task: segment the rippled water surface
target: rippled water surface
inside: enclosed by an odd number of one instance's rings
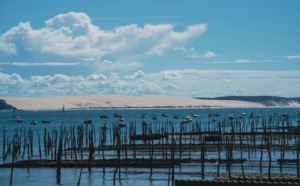
[[[83,125],[84,121],[89,117],[93,124],[85,127],[93,127],[95,132],[95,146],[99,145],[98,141],[100,137],[99,132],[102,124],[106,123],[110,128],[107,135],[107,145],[113,144],[111,128],[118,122],[118,118],[113,117],[114,112],[120,114],[124,119],[124,123],[128,125],[136,126],[136,134],[142,134],[142,122],[147,121],[152,127],[153,132],[161,130],[160,128],[172,122],[176,131],[180,131],[180,122],[185,118],[197,113],[198,117],[192,118],[194,124],[202,127],[202,130],[210,129],[210,124],[212,127],[212,117],[208,117],[210,114],[219,113],[218,121],[228,121],[228,117],[233,113],[237,116],[245,113],[244,127],[250,127],[251,120],[248,118],[251,112],[262,115],[259,122],[266,121],[271,117],[279,119],[285,113],[289,114],[290,125],[298,126],[300,108],[245,108],[215,109],[204,108],[202,109],[116,109],[94,110],[68,110],[65,112],[59,111],[16,111],[14,114],[24,120],[21,124],[16,122],[12,111],[0,111],[0,150],[1,164],[11,162],[11,158],[7,158],[4,163],[3,156],[3,136],[6,135],[6,144],[8,143],[7,139],[12,139],[15,131],[27,131],[31,129],[34,135],[34,157],[31,159],[39,159],[38,154],[38,142],[37,133],[43,138],[43,134],[46,129],[52,136],[51,132],[60,128],[75,125]],[[169,176],[169,168],[154,168],[152,176],[150,178],[150,168],[129,168],[121,168],[121,179],[116,179],[116,185],[167,185]],[[56,185],[56,168],[13,168],[13,185]],[[113,172],[116,168],[106,168],[105,176],[103,175],[102,168],[97,167],[93,167],[91,172],[88,172],[87,168],[83,168],[80,183],[83,185],[113,185]],[[201,179],[201,167],[199,162],[198,164],[188,165],[182,164],[181,168],[177,166],[175,168],[175,179]],[[80,168],[62,168],[61,181],[61,185],[76,185],[78,181],[80,173]],[[0,168],[0,185],[9,185],[11,170],[10,168]],[[213,179],[217,164],[213,163],[206,163],[205,171],[212,174],[207,174],[205,179]],[[285,158],[295,158],[295,151],[286,151]],[[245,167],[245,172],[259,172],[258,168],[249,168]],[[217,158],[216,154],[212,152],[207,152],[206,157]],[[232,166],[232,172],[240,172],[240,166]],[[284,169],[284,173],[295,173],[296,169]],[[126,127],[123,134],[128,137],[129,135],[129,127]],[[192,157],[200,157],[200,152],[192,152]],[[273,158],[279,158],[280,154],[277,152],[272,154]],[[260,155],[252,155],[252,160],[258,160]],[[266,152],[262,155],[264,160],[268,160],[268,156]],[[44,118],[51,122],[46,124],[41,123]],[[232,130],[226,125],[223,132]],[[106,119],[99,117],[104,114],[110,117]],[[226,173],[226,169],[224,166],[219,170]],[[179,119],[172,118],[175,114],[179,115]],[[30,124],[33,120],[37,121],[37,125]],[[234,157],[240,157],[240,153],[235,153]],[[279,168],[275,168],[271,171],[279,172]],[[148,116],[146,118],[141,118],[142,113]],[[152,119],[153,114],[157,116],[157,120]],[[296,143],[296,139],[291,139],[291,143]],[[192,130],[192,125],[185,130]],[[222,157],[226,156],[225,152],[222,152]],[[162,117],[163,113],[169,117]],[[248,152],[243,155],[247,158]],[[146,153],[143,158],[149,157]],[[268,172],[264,167],[263,172]],[[22,157],[26,160],[27,156]],[[48,156],[42,158],[50,158]],[[18,160],[22,160],[19,156]]]

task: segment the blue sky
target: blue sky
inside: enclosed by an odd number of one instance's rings
[[[149,1],[138,0],[122,1],[110,1],[54,0],[48,1],[26,0],[1,0],[0,8],[0,96],[22,96],[33,97],[86,94],[117,94],[134,95],[157,94],[172,95],[190,97],[212,97],[232,95],[269,95],[291,97],[300,97],[300,0],[231,0],[225,1],[221,0]]]

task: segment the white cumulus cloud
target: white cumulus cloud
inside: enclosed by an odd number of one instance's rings
[[[131,75],[125,76],[125,78],[130,79],[135,79],[142,78],[146,76],[144,72],[140,70]]]
[[[236,59],[235,62],[238,63],[247,63],[251,62],[251,60],[241,59]]]
[[[180,75],[181,74],[175,71],[164,71],[163,73],[162,71],[161,79],[164,80],[173,80],[180,79],[183,77]]]
[[[217,56],[218,55],[211,51],[207,51],[203,54],[200,54],[196,52],[193,53],[188,56],[191,58],[212,58]]]
[[[285,56],[289,59],[299,59],[300,57],[300,55],[295,55],[291,56]]]
[[[210,58],[215,57],[218,55],[210,51],[208,51],[202,56],[205,58]]]
[[[75,59],[87,62],[91,59],[98,61],[103,61],[105,56],[110,56],[117,60],[128,58],[132,56],[161,55],[176,48],[182,48],[189,43],[202,34],[207,30],[207,25],[203,24],[189,25],[184,31],[180,32],[174,30],[175,25],[169,24],[159,24],[155,25],[149,24],[143,26],[139,26],[135,24],[120,26],[110,30],[103,30],[98,25],[94,25],[88,14],[77,12],[70,12],[65,14],[60,14],[50,19],[45,21],[45,27],[38,29],[34,29],[29,22],[22,23],[10,29],[0,37],[0,56],[19,57],[21,61],[27,56],[44,59],[45,56],[54,59],[64,61],[63,59]]]

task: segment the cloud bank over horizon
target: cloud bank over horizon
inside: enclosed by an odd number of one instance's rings
[[[42,76],[32,76],[28,79],[23,78],[17,74],[5,74],[0,72],[0,94],[2,97],[9,96],[41,97],[48,96],[72,95],[91,94],[119,94],[136,96],[140,95],[153,94],[171,95],[189,97],[214,97],[230,95],[260,95],[289,96],[296,97],[300,88],[298,81],[300,77],[300,71],[258,71],[210,70],[201,70],[187,69],[183,70],[164,71],[157,73],[153,73],[147,74],[142,71],[138,71],[130,75],[111,74],[108,76],[101,74],[92,74],[88,76],[68,76],[61,74]],[[272,89],[272,94],[267,94],[266,89]]]

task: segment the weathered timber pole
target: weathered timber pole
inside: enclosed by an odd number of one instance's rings
[[[242,175],[244,179],[245,177],[244,171],[243,158],[243,146],[242,139],[242,135],[239,135],[240,141],[240,149],[241,161],[241,165]]]
[[[299,177],[300,176],[299,163],[300,147],[300,143],[298,140],[297,145],[297,160],[296,158],[297,164],[297,177]]]
[[[271,171],[272,161],[270,148],[269,137],[267,137],[267,148],[269,159],[268,174],[268,178],[270,181],[271,177]]]
[[[57,138],[58,134],[57,136],[57,130],[55,130],[54,133],[54,154],[57,154]],[[54,156],[54,160],[56,160],[56,158],[58,157]]]
[[[17,154],[19,150],[18,141],[18,137],[19,139],[18,133],[16,131],[15,129],[15,131],[12,143],[13,145],[12,160],[11,172],[10,177],[10,185],[12,185],[13,176],[14,162],[17,157]]]
[[[153,148],[154,144],[153,140],[154,142],[153,137],[153,136],[151,136],[151,140],[149,140],[150,147],[149,151],[150,149],[150,179],[152,177],[153,169],[153,156],[154,152],[153,154],[154,150],[154,146]]]
[[[262,167],[263,153],[263,139],[261,139],[261,143],[260,156],[260,173],[262,173]]]
[[[105,154],[104,156],[105,152],[104,145],[106,141],[106,127],[103,128],[102,126],[102,137],[101,142],[102,152],[103,166],[103,177],[105,174],[105,165],[106,167],[105,162]]]
[[[205,172],[204,174],[205,166],[205,158],[206,144],[205,140],[203,138],[201,146],[201,175],[203,180],[205,177]]]
[[[82,172],[83,167],[81,166],[79,177],[77,184],[77,186],[80,186],[80,184]]]
[[[125,133],[124,138],[125,150],[125,154],[126,168],[126,172],[128,169],[128,161],[127,148],[127,135],[126,134],[128,133]]]
[[[23,159],[25,155],[27,144],[27,135],[25,135],[25,129],[24,132],[24,138],[23,149],[23,153],[21,158]]]
[[[218,158],[217,173],[217,177],[219,177],[220,170],[221,158],[221,154],[220,150],[221,152],[220,147],[220,140],[218,140],[217,148],[218,152]]]
[[[45,127],[44,132],[44,139],[43,137],[44,141],[44,151],[45,155],[48,155],[47,146],[47,139],[46,141],[47,137],[47,130]]]
[[[180,129],[179,144],[179,159],[181,163],[182,154],[182,139],[183,125],[184,124],[180,123]],[[179,166],[181,172],[181,164]]]
[[[41,154],[42,154],[41,150],[40,139],[39,132],[37,130],[38,139],[39,153],[39,157],[41,160]]]
[[[113,184],[115,185],[116,176],[117,172],[120,167],[120,156],[121,146],[120,148],[121,144],[121,134],[119,126],[115,126],[114,129],[115,133],[114,131],[114,140],[116,137],[117,142],[116,146],[118,158],[118,163],[114,172],[114,177]],[[120,173],[119,176],[120,178]]]
[[[58,150],[57,155],[56,161],[57,159],[57,169],[56,173],[57,172],[56,176],[57,182],[57,184],[60,184],[61,182],[61,164],[62,148],[62,131],[60,135]]]
[[[171,162],[172,166],[172,186],[174,186],[175,174],[174,176],[175,172],[175,149],[176,141],[173,137],[172,140],[172,148],[171,146],[172,150],[171,155],[172,153],[171,157],[172,155],[171,159],[173,160],[171,160],[172,164]]]
[[[91,173],[91,163],[93,159],[93,155],[95,150],[94,149],[93,136],[93,132],[92,130],[89,134],[89,152],[88,167],[89,173]]]

